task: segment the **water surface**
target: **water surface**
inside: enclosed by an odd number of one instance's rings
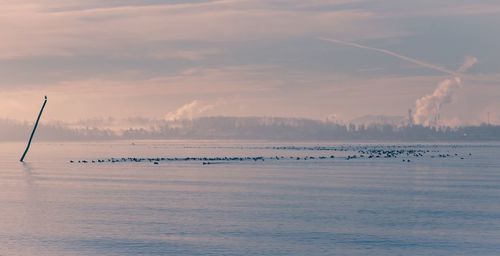
[[[35,143],[24,165],[17,161],[24,145],[17,143],[0,143],[0,255],[500,255],[500,147],[494,144],[486,145],[420,145],[412,147],[440,151],[453,157],[431,158],[432,153],[403,163],[401,158],[345,160],[349,153],[306,149],[318,144],[242,142],[125,142],[98,143]],[[336,154],[336,159],[297,161],[234,162],[202,166],[201,162],[165,162],[158,165],[139,163],[70,164],[69,160],[114,157],[276,156],[318,156]],[[303,146],[301,150],[275,149],[279,146]]]

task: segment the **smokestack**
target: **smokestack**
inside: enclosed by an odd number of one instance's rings
[[[408,127],[413,127],[414,123],[413,115],[411,107],[409,110],[408,108]]]

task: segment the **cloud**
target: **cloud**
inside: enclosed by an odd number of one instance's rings
[[[211,103],[220,98],[239,98],[230,108],[216,108],[207,114],[305,116],[321,119],[331,113],[340,113],[346,118],[368,114],[404,115],[416,98],[431,92],[442,77],[369,52],[356,52],[344,47],[332,47],[313,39],[320,36],[334,38],[392,50],[451,67],[456,66],[458,56],[473,54],[481,58],[481,65],[463,79],[464,83],[474,84],[474,88],[463,88],[456,93],[457,103],[443,112],[443,117],[454,116],[470,119],[487,103],[497,101],[499,93],[498,86],[498,59],[494,51],[498,38],[494,32],[495,17],[459,17],[453,16],[496,12],[499,4],[461,0],[423,1],[319,0],[306,1],[292,0],[267,0],[213,1],[187,0],[183,1],[143,0],[104,1],[100,0],[0,0],[0,33],[0,66],[2,70],[0,116],[31,120],[44,94],[51,95],[47,117],[68,120],[86,119],[99,116],[163,118],[166,112],[197,99],[201,103]],[[466,101],[461,99],[462,94],[470,91]],[[453,39],[453,47],[442,46]],[[470,10],[463,6],[473,6]]]
[[[497,1],[483,1],[461,0],[421,0],[412,2],[396,0],[386,0],[381,2],[373,2],[377,4],[371,4],[367,0],[368,9],[375,10],[381,15],[385,16],[389,16],[393,18],[418,18],[441,17],[457,17],[494,15],[500,13],[500,3]],[[386,8],[381,8],[383,6]]]
[[[309,11],[298,8],[283,8],[278,4],[272,4],[265,1],[213,1],[197,3],[141,5],[95,6],[91,8],[69,8],[67,4],[54,1],[25,1],[18,3],[13,0],[3,4],[0,16],[0,29],[4,38],[0,43],[0,58],[23,58],[31,56],[56,55],[63,56],[82,54],[126,55],[129,49],[135,46],[158,42],[187,41],[191,40],[216,42],[285,38],[309,35],[329,35],[334,33],[345,38],[362,38],[383,36],[389,31],[380,26],[376,30],[377,22],[373,20],[373,13],[359,10],[339,10]],[[301,1],[289,1],[286,6],[300,6]],[[188,58],[199,58],[188,53]],[[83,3],[86,1],[73,1],[73,3]],[[181,57],[187,55],[181,52]]]
[[[265,79],[263,72],[274,68],[269,66],[258,67],[250,66],[236,66],[216,69],[196,68],[187,69],[177,74],[146,78],[141,78],[141,73],[134,77],[133,73],[123,74],[116,74],[106,77],[64,81],[54,84],[27,85],[7,90],[0,91],[0,97],[4,99],[0,103],[0,117],[16,118],[22,120],[28,120],[32,119],[34,109],[38,108],[39,100],[47,93],[50,97],[47,120],[56,119],[69,121],[95,117],[110,116],[123,118],[133,116],[145,116],[151,118],[158,118],[164,115],[164,110],[171,108],[188,100],[199,98],[212,102],[220,98],[233,98],[239,95],[244,95],[249,98],[274,91],[283,84],[279,80]],[[39,89],[43,87],[43,93]]]

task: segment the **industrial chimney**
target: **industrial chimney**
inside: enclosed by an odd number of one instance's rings
[[[414,123],[413,115],[412,113],[412,109],[410,109],[412,108],[408,109],[408,127],[413,127]]]

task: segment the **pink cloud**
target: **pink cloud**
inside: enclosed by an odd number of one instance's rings
[[[150,42],[188,40],[219,41],[233,41],[336,34],[344,38],[358,38],[381,37],[395,34],[375,21],[373,13],[355,10],[351,11],[308,12],[297,9],[280,9],[267,4],[263,1],[215,1],[198,4],[171,4],[144,6],[126,6],[110,8],[95,8],[79,10],[64,10],[66,5],[48,1],[25,1],[21,3],[11,1],[1,7],[5,10],[0,13],[0,30],[4,38],[0,43],[0,58],[17,58],[38,55],[105,54],[121,53],[126,54],[127,45],[142,44]],[[189,58],[199,58],[192,53],[180,52],[177,56]],[[59,5],[61,11],[55,11]]]

